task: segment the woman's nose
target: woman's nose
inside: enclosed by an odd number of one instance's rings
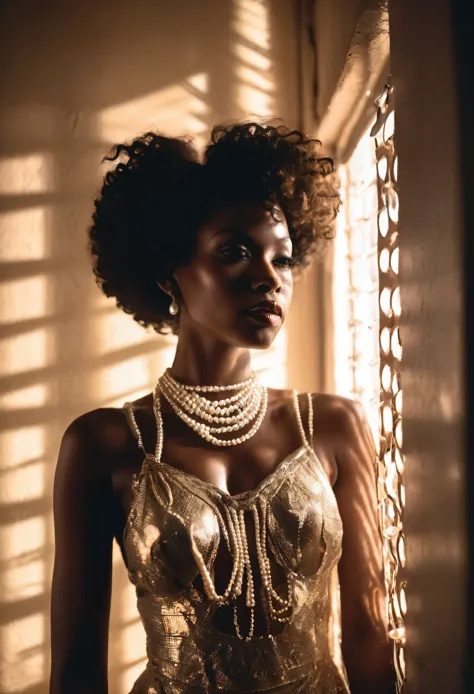
[[[281,279],[279,275],[272,264],[267,262],[262,262],[255,267],[252,279],[252,288],[254,291],[269,292],[277,292],[281,291],[282,285]]]

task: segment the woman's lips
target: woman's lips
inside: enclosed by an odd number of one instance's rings
[[[274,313],[268,311],[268,309],[262,308],[256,308],[245,312],[245,315],[260,325],[275,326],[275,327],[280,325],[282,320],[280,316]]]

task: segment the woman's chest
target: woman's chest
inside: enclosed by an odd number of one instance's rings
[[[324,473],[316,474],[309,463],[307,451],[302,448],[294,456],[284,460],[274,473],[267,477],[251,492],[235,495],[226,494],[194,477],[164,468],[153,472],[139,483],[133,503],[126,540],[128,557],[132,569],[147,571],[166,586],[190,585],[198,574],[207,575],[223,585],[232,574],[238,557],[260,580],[271,574],[278,580],[289,572],[311,577],[317,573],[327,552],[336,553],[342,536],[342,528],[336,502]]]

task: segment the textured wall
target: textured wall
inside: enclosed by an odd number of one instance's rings
[[[315,28],[317,52],[317,69],[318,73],[317,96],[317,105],[319,118],[323,116],[333,96],[340,78],[345,66],[347,54],[349,52],[358,21],[365,10],[379,4],[376,0],[315,0]]]
[[[464,395],[463,304],[463,222],[461,214],[460,157],[461,134],[458,125],[458,98],[456,92],[450,9],[448,0],[414,3],[410,0],[398,0],[389,6],[391,21],[391,55],[396,104],[396,144],[399,158],[401,323],[404,436],[406,459],[406,514],[408,601],[407,626],[407,655],[408,693],[413,694],[461,694],[466,622],[465,478],[466,453],[463,448],[465,409]]]
[[[0,114],[0,393],[1,403],[0,456],[0,693],[46,694],[49,665],[49,592],[53,555],[51,494],[55,460],[61,434],[68,422],[82,411],[105,404],[117,403],[146,391],[172,355],[172,343],[145,332],[101,297],[92,280],[85,252],[85,230],[90,218],[92,196],[100,177],[99,159],[111,143],[154,126],[173,134],[194,133],[203,138],[212,123],[255,114],[280,116],[291,124],[297,122],[296,25],[292,0],[274,3],[255,0],[174,0],[170,2],[122,1],[40,2],[17,0],[2,4],[0,24],[0,91],[2,106]],[[110,691],[119,694],[126,691],[143,655],[143,641],[126,575],[118,557],[115,572],[110,654]],[[289,381],[298,388],[316,387],[314,304],[311,275],[297,289],[294,314],[288,332]],[[285,343],[280,348],[284,360]]]

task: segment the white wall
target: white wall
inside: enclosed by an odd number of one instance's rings
[[[147,391],[171,356],[172,343],[142,330],[99,295],[91,276],[85,250],[92,197],[100,178],[99,160],[110,144],[154,126],[171,134],[194,133],[203,140],[214,122],[256,115],[281,117],[291,125],[297,124],[296,35],[295,4],[290,0],[213,0],[160,2],[141,0],[61,2],[16,0],[2,5],[0,24],[1,101],[0,124],[0,396],[1,418],[0,441],[0,693],[46,694],[49,668],[49,593],[53,556],[51,501],[54,466],[61,433],[72,418],[91,408],[121,401]],[[110,692],[127,692],[143,653],[143,641],[125,571],[116,558],[110,656]],[[289,380],[294,387],[310,389],[316,386],[313,274],[296,291],[295,310],[288,332]]]

